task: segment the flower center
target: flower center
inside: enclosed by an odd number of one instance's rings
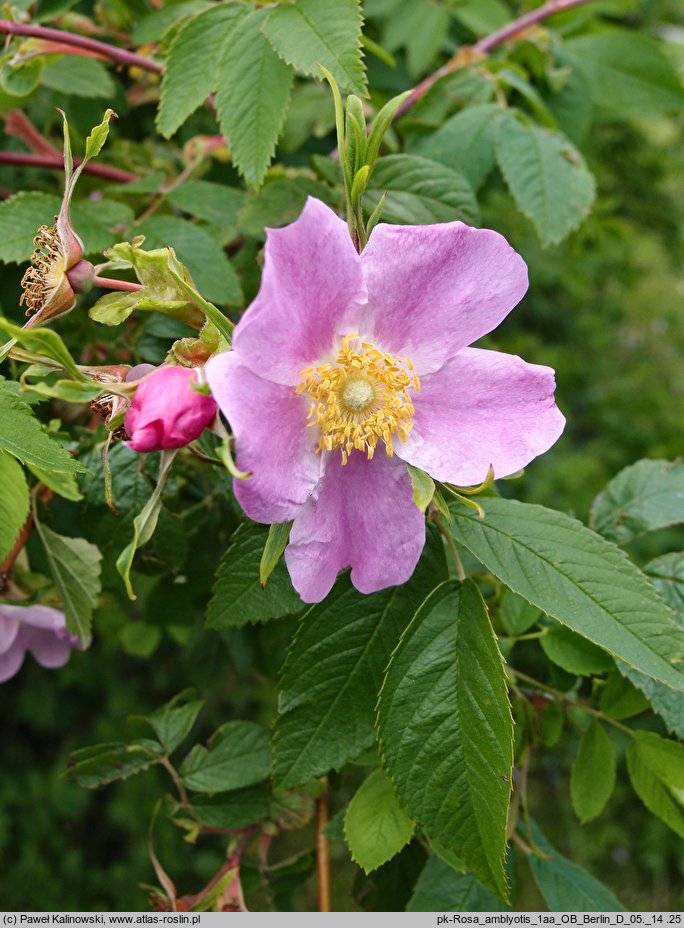
[[[57,232],[57,228],[54,224],[51,228],[42,225],[34,239],[35,250],[31,259],[31,265],[26,271],[21,281],[22,291],[20,305],[26,304],[26,315],[39,311],[58,288],[66,270],[66,262],[62,245]]]
[[[393,455],[393,439],[396,435],[401,441],[405,441],[411,431],[414,409],[409,390],[419,391],[420,385],[410,360],[381,352],[370,342],[361,342],[357,333],[344,336],[335,364],[328,363],[302,371],[302,381],[296,389],[299,394],[306,392],[313,400],[309,413],[309,426],[318,426],[320,430],[319,452],[341,448],[343,466],[354,449],[365,452],[369,460],[373,458],[378,441],[383,440],[388,457]]]

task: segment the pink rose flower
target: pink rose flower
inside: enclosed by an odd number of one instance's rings
[[[124,426],[130,438],[127,444],[133,451],[142,452],[176,449],[186,445],[199,437],[203,430],[213,422],[218,407],[212,397],[199,393],[191,387],[191,382],[198,383],[197,372],[193,369],[176,366],[164,366],[154,370],[142,379],[134,395],[131,405],[125,415]]]
[[[551,446],[561,434],[565,420],[554,403],[554,371],[507,354],[467,347],[499,324],[524,295],[528,284],[526,264],[500,234],[456,222],[426,226],[377,225],[361,255],[354,249],[345,222],[320,201],[310,198],[298,220],[283,229],[268,230],[262,287],[234,331],[233,350],[212,358],[206,368],[209,384],[235,435],[238,467],[252,476],[235,484],[236,496],[249,517],[264,524],[294,520],[285,557],[292,581],[304,602],[318,602],[327,595],[341,569],[352,566],[351,581],[363,594],[401,583],[410,578],[425,542],[425,518],[414,502],[406,461],[441,481],[468,487],[485,481],[491,464],[497,477],[513,474]]]
[[[72,647],[81,648],[80,640],[67,632],[64,613],[60,610],[39,605],[27,606],[0,604],[0,683],[5,682],[16,674],[22,666],[26,652],[29,651],[40,665],[47,668],[57,668],[66,664],[69,659]]]

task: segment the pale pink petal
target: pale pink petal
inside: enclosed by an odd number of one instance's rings
[[[16,638],[19,628],[19,624],[16,619],[7,612],[5,606],[0,605],[0,655],[9,650]]]
[[[293,585],[305,602],[318,602],[324,599],[335,581],[338,572],[348,566],[352,566],[351,581],[359,591],[366,594],[407,581],[413,572],[425,542],[425,518],[413,501],[411,481],[404,463],[396,458],[389,459],[379,446],[372,462],[357,450],[352,452],[346,465],[342,467],[340,451],[325,454],[324,476],[294,521],[285,558]]]
[[[72,649],[77,641],[67,634],[61,634],[37,628],[27,626],[23,629],[25,646],[40,665],[46,668],[59,668],[68,662]]]
[[[0,653],[0,683],[4,683],[16,674],[22,666],[26,649],[21,630],[8,650]]]
[[[395,451],[400,456],[438,480],[464,486],[476,485],[485,480],[491,463],[497,478],[513,474],[552,446],[562,433],[566,421],[554,402],[555,379],[552,368],[527,363],[517,356],[486,350],[466,348],[434,374],[421,379],[421,392],[414,397],[413,429],[405,442],[395,442]]]
[[[522,298],[528,286],[527,268],[524,262],[501,235],[491,230],[478,230],[459,222],[423,226],[394,226],[382,224],[375,228],[361,257],[368,294],[368,314],[364,331],[381,349],[410,359],[420,375],[434,371],[458,351],[492,330],[501,322]]]
[[[248,516],[258,522],[282,522],[292,519],[309,496],[320,477],[321,457],[315,450],[318,443],[317,429],[307,427],[310,402],[292,389],[261,378],[242,364],[241,352],[231,351],[216,356],[206,364],[206,376],[214,397],[230,424],[236,443],[238,468],[251,474],[248,480],[234,480],[235,495]]]
[[[239,351],[242,362],[259,375],[277,383],[294,385],[301,380],[301,371],[326,356],[336,347],[340,330],[353,328],[355,323],[355,307],[367,297],[359,257],[352,243],[346,223],[322,202],[309,197],[299,219],[284,228],[267,230],[264,267],[259,293],[243,316],[234,333],[233,346]]]
[[[66,623],[65,616],[62,610],[40,605],[20,606],[16,605],[2,604],[0,608],[0,612],[11,619],[24,625],[55,632],[66,630]]]

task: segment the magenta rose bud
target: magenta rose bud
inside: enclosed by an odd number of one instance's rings
[[[47,668],[57,668],[66,664],[74,647],[82,648],[78,638],[68,633],[64,613],[60,610],[40,605],[22,606],[7,604],[0,604],[0,683],[7,681],[17,673],[21,667],[28,650],[40,665]]]
[[[127,446],[138,452],[150,452],[180,448],[195,440],[216,417],[217,405],[213,399],[194,390],[191,383],[198,383],[197,372],[193,369],[176,366],[166,366],[157,369],[143,379],[137,389],[125,417],[125,429],[130,438]]]

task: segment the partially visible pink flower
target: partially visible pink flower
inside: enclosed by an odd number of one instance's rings
[[[285,557],[293,584],[305,601],[318,602],[328,594],[339,570],[351,565],[351,581],[364,594],[404,582],[411,576],[425,542],[425,519],[414,503],[406,461],[441,481],[468,487],[484,481],[491,465],[499,479],[519,470],[557,441],[566,421],[554,403],[554,371],[507,354],[467,347],[499,324],[522,298],[528,285],[526,264],[498,232],[471,228],[459,222],[425,226],[377,225],[361,255],[354,249],[345,223],[320,201],[310,198],[298,220],[283,229],[268,230],[261,290],[235,329],[232,350],[207,362],[207,380],[235,435],[238,468],[251,473],[250,480],[235,482],[235,493],[248,516],[264,524],[294,520]]]
[[[176,366],[165,366],[154,370],[143,378],[137,388],[130,406],[125,416],[124,427],[130,439],[128,445],[133,451],[142,452],[176,449],[186,445],[199,437],[203,430],[213,422],[218,407],[212,397],[197,392],[190,384],[198,382],[197,372],[193,369]]]
[[[81,648],[80,640],[67,631],[64,613],[60,610],[40,605],[26,606],[0,604],[0,683],[5,682],[16,674],[22,666],[26,652],[29,651],[40,665],[47,668],[57,668],[66,664],[74,647]]]

